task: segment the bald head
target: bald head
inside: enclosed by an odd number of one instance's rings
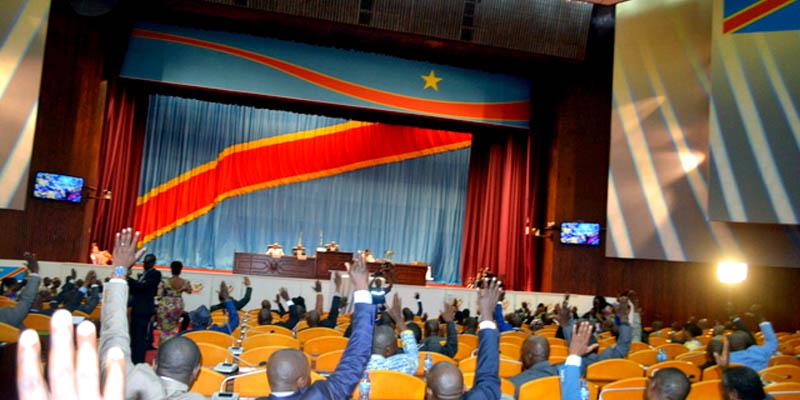
[[[386,325],[378,325],[374,329],[372,348],[372,354],[380,355],[385,357],[389,357],[395,354],[397,350],[397,340],[394,329]]]
[[[181,336],[176,336],[160,344],[157,355],[156,366],[156,371],[157,375],[173,379],[191,386],[199,372],[201,357],[200,351],[197,345],[189,339]]]
[[[730,352],[740,351],[746,349],[751,343],[751,337],[745,332],[740,330],[734,332],[729,336],[730,348]]]
[[[440,362],[431,368],[426,378],[427,387],[426,400],[438,400],[461,399],[464,391],[464,387],[463,376],[458,367],[451,363],[447,362]]]
[[[306,313],[306,321],[309,327],[316,327],[319,325],[320,319],[320,313],[315,310],[313,310]]]
[[[310,369],[306,358],[304,354],[298,350],[292,349],[286,349],[275,352],[271,355],[268,361],[267,376],[270,387],[273,392],[295,392],[309,384],[310,380]]]
[[[548,360],[550,351],[549,347],[549,343],[545,337],[539,336],[529,336],[523,344],[521,351],[521,360],[523,364],[523,369],[527,369],[539,362]]]
[[[691,385],[685,374],[676,368],[665,368],[656,372],[650,380],[647,390],[647,400],[684,400],[690,391]]]

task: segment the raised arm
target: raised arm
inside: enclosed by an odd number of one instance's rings
[[[481,316],[480,329],[478,335],[479,339],[478,356],[473,389],[465,395],[465,399],[499,399],[501,395],[500,388],[501,384],[499,376],[499,352],[498,348],[499,334],[496,324],[493,320],[493,309],[495,309],[502,290],[495,280],[485,280],[479,292],[478,304]]]
[[[582,365],[582,356],[592,351],[598,345],[596,344],[589,346],[589,340],[591,336],[592,328],[590,323],[586,322],[582,322],[579,326],[573,326],[571,330],[573,340],[570,344],[569,349],[569,355],[564,365],[564,378],[561,384],[562,400],[580,400],[580,380]]]
[[[495,311],[494,315],[496,323],[500,332],[504,332],[513,330],[512,326],[504,320],[502,302],[498,301],[495,307]]]
[[[0,308],[0,321],[16,327],[22,327],[22,323],[29,312],[39,290],[40,281],[38,260],[36,258],[35,254],[27,253],[27,251],[24,255],[29,273],[27,283],[18,298],[15,306],[11,307]]]
[[[442,318],[447,325],[447,340],[445,345],[442,349],[442,354],[452,358],[458,351],[458,342],[457,338],[458,334],[455,322],[453,322],[455,314],[456,308],[452,305],[445,303],[445,310],[442,314]]]
[[[244,284],[246,288],[245,295],[237,301],[235,301],[235,305],[237,310],[241,310],[243,308],[249,303],[251,299],[252,291],[251,283],[249,277],[245,276],[243,280],[243,284]]]
[[[125,280],[126,270],[133,265],[146,249],[141,249],[137,254],[135,246],[139,239],[139,232],[133,233],[129,227],[116,234],[113,258],[116,264],[111,280],[105,286],[102,308],[99,354],[101,360],[107,360],[107,352],[114,347],[118,347],[123,351],[126,371],[130,370],[133,366],[131,355],[129,332],[127,314],[128,292],[128,286]],[[103,370],[106,371],[105,364]]]
[[[404,325],[402,314],[402,303],[399,294],[395,293],[392,304],[387,312],[395,324],[395,328],[401,339],[404,352],[402,356],[406,357],[407,362],[402,372],[413,375],[415,374],[419,364],[419,349],[413,332]],[[396,354],[394,357],[400,356]]]
[[[325,380],[317,382],[314,386],[326,394],[328,399],[344,399],[349,398],[367,366],[371,354],[373,327],[375,316],[375,307],[372,303],[372,297],[368,290],[368,279],[369,273],[364,261],[356,261],[350,269],[350,275],[355,288],[353,295],[355,308],[351,326],[353,327],[352,334],[340,361],[334,373]]]
[[[418,317],[422,317],[423,313],[423,307],[422,302],[421,302],[419,293],[415,293],[415,297],[414,295],[417,305],[417,311],[416,316]]]

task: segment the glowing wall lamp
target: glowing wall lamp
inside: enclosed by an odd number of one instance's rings
[[[737,284],[742,282],[747,279],[748,271],[748,266],[745,262],[727,261],[722,261],[717,264],[717,276],[720,282],[727,284]]]

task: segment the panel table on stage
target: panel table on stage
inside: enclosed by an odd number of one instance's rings
[[[234,256],[234,265],[233,272],[237,274],[248,275],[277,276],[281,277],[313,279],[317,278],[315,258],[311,257],[304,259],[299,259],[293,256],[285,256],[278,258],[259,253],[240,253],[236,252]]]

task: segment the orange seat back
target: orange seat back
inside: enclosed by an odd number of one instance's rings
[[[288,348],[284,346],[263,346],[249,349],[243,352],[239,357],[246,363],[248,367],[266,367],[267,362],[273,353]]]
[[[501,342],[499,345],[499,350],[500,354],[506,355],[510,358],[516,360],[520,359],[521,350],[520,346],[514,344]]]
[[[605,384],[622,379],[640,377],[644,377],[644,368],[638,363],[624,359],[609,359],[592,364],[587,367],[586,378],[588,381],[602,388]]]
[[[11,325],[4,323],[0,323],[0,342],[11,343],[15,343],[17,342],[21,332],[19,329]]]
[[[708,361],[707,357],[707,353],[704,351],[693,351],[695,352],[690,352],[678,355],[675,360],[681,361],[685,361],[693,364],[699,367],[703,365]]]
[[[560,338],[554,337],[546,337],[546,338],[552,348],[554,346],[559,346],[568,347],[566,340]]]
[[[29,313],[23,321],[23,324],[26,328],[35,330],[38,332],[50,332],[50,316],[34,313]]]
[[[655,347],[670,343],[668,341],[668,340],[662,337],[654,336],[651,335],[649,338],[649,343],[650,345]]]
[[[561,395],[560,378],[557,376],[552,376],[538,379],[528,382],[520,386],[518,398],[520,400],[561,400]]]
[[[769,366],[782,365],[791,365],[800,366],[800,360],[796,357],[788,355],[777,355],[772,357],[769,361]]]
[[[565,346],[557,345],[553,345],[551,346],[550,347],[550,356],[560,356],[567,357],[569,354],[569,349]]]
[[[195,392],[207,397],[211,397],[215,392],[219,392],[222,382],[225,378],[225,375],[219,373],[209,368],[203,367],[200,371],[195,381],[190,389],[191,392]]]
[[[344,350],[347,346],[349,339],[341,336],[323,336],[311,339],[306,342],[303,347],[303,351],[307,354],[315,358],[321,354],[337,350]]]
[[[459,344],[463,343],[473,348],[477,348],[478,346],[478,338],[476,335],[470,334],[462,334],[458,336],[458,340]]]
[[[425,398],[426,386],[425,381],[417,377],[409,375],[404,373],[392,371],[369,371],[368,373],[371,381],[370,400],[394,400],[398,399],[398,393],[402,393],[401,398],[421,400]],[[357,389],[353,393],[353,398],[357,399],[359,394]]]
[[[207,330],[203,330],[199,331],[195,331],[187,333],[183,336],[193,341],[198,344],[202,343],[213,344],[220,347],[226,348],[226,349],[234,344],[234,339],[229,335],[219,332]]]
[[[690,392],[686,400],[723,400],[723,389],[721,380],[708,380],[692,384]]]
[[[281,326],[275,325],[256,325],[249,327],[248,332],[247,330],[248,335],[252,335],[264,333],[272,333],[284,335],[290,337],[294,338],[293,332],[287,328]]]
[[[513,384],[507,379],[501,378],[501,393],[511,398],[513,398],[515,394],[515,388]],[[468,391],[474,386],[474,373],[463,373],[464,385]]]
[[[765,392],[770,395],[776,400],[800,400],[800,383],[794,382],[782,382],[768,385],[764,387]]]
[[[435,365],[440,362],[448,362],[454,365],[459,365],[454,359],[439,353],[434,352],[420,351],[418,354],[419,360],[418,364],[418,368],[416,372],[416,376],[423,376],[425,371],[424,370],[424,364],[426,356],[430,355],[432,359],[432,364]]]
[[[629,378],[611,382],[603,387],[600,393],[600,397],[605,400],[643,400],[647,388],[648,382],[647,378],[641,377]]]
[[[233,391],[237,393],[244,398],[258,398],[263,396],[267,396],[272,392],[268,382],[266,369],[262,369],[260,370],[254,371],[254,374],[244,376],[235,378],[233,382]]]
[[[638,363],[645,366],[650,366],[655,364],[658,362],[657,359],[658,353],[654,350],[642,350],[634,353],[629,353],[627,359]]]
[[[776,365],[759,371],[759,375],[762,377],[762,381],[769,382],[796,382],[800,383],[800,367],[793,365]]]
[[[300,331],[298,327],[297,338],[301,344],[315,338],[327,336],[343,336],[343,332],[338,331],[334,329],[321,327],[315,327],[317,328],[312,328],[301,330]]]
[[[228,349],[213,344],[205,343],[197,343],[198,348],[200,349],[201,357],[201,366],[214,368],[213,367],[220,363],[233,360]]]
[[[673,343],[665,344],[656,347],[656,351],[663,350],[667,356],[667,360],[673,360],[679,355],[689,352],[688,348],[680,344]]]
[[[632,342],[630,345],[629,354],[630,354],[643,350],[651,350],[652,348],[651,346],[645,343],[641,342]]]
[[[459,342],[458,347],[458,352],[453,356],[453,360],[460,361],[470,357],[475,349],[475,347],[470,346],[464,343]]]
[[[523,364],[519,361],[503,359],[500,359],[499,371],[499,375],[503,378],[510,378],[520,373]]]
[[[516,335],[502,335],[500,338],[500,344],[505,343],[513,345],[519,347],[521,347],[525,339],[522,338]]]
[[[300,349],[300,343],[294,338],[280,334],[272,334],[266,333],[249,336],[244,340],[242,345],[246,349],[268,346],[280,346],[297,349]]]
[[[317,357],[315,364],[315,370],[319,372],[332,373],[337,367],[339,363],[344,352],[344,350],[335,350],[322,354]]]

